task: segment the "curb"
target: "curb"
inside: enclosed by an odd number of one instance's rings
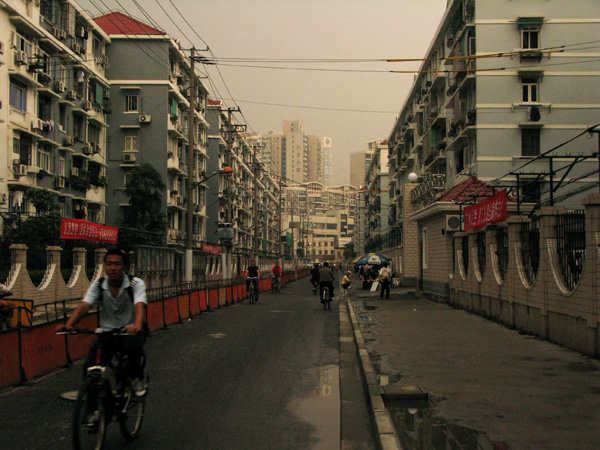
[[[363,375],[363,380],[367,388],[371,410],[371,416],[375,425],[377,437],[382,450],[402,450],[391,418],[385,406],[376,377],[376,372],[370,361],[369,357],[355,312],[352,302],[349,298],[345,298],[353,329],[355,341],[357,346]]]

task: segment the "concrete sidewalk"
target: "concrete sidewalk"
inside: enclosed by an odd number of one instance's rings
[[[429,301],[417,295],[415,289],[395,288],[389,300],[379,299],[379,293],[350,289],[347,302],[356,316],[355,329],[362,338],[372,367],[376,368],[379,390],[383,395],[422,391],[427,393],[436,417],[445,422],[448,427],[460,426],[486,437],[491,446],[478,448],[550,450],[555,449],[591,450],[600,448],[600,361],[596,360],[534,337],[520,334],[501,325],[465,311]],[[400,441],[405,441],[400,433]]]

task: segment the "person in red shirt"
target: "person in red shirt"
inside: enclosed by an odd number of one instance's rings
[[[273,292],[279,292],[280,290],[280,283],[282,270],[280,266],[278,260],[272,268],[272,275],[273,279],[272,280]]]

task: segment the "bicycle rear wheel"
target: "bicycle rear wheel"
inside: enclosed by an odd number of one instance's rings
[[[323,291],[323,302],[324,310],[326,310],[328,309],[328,305],[330,305],[329,289],[325,288]],[[330,306],[329,307],[330,309]]]
[[[255,293],[254,288],[255,287],[251,286],[249,297],[249,302],[250,304],[254,304],[255,300]]]
[[[96,380],[87,379],[78,394],[75,405],[72,426],[73,424],[73,443],[75,450],[101,450],[103,447],[106,433],[107,419],[108,414],[106,408],[106,402],[109,397],[108,387],[103,383],[99,384]]]
[[[146,400],[146,396],[142,397],[136,397],[130,382],[129,382],[124,390],[123,399],[120,410],[118,415],[118,419],[121,431],[124,437],[129,441],[135,439],[140,434],[145,412]]]

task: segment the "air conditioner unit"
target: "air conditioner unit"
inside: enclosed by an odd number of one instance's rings
[[[66,94],[67,99],[72,100],[76,100],[77,96],[76,91],[72,89],[69,89],[67,92],[67,96]]]
[[[63,141],[64,145],[69,146],[73,145],[74,143],[74,136],[68,135],[66,135]]]
[[[182,206],[184,203],[184,198],[180,196],[178,196],[177,199],[177,204],[178,206]]]
[[[147,114],[140,114],[139,118],[139,122],[142,123],[149,123],[151,120],[151,116]]]
[[[88,111],[92,109],[92,102],[88,100],[86,100],[83,104],[83,109],[87,111]]]
[[[56,81],[55,84],[55,90],[58,92],[65,92],[66,88],[64,82],[62,81]]]
[[[71,176],[74,177],[79,177],[79,168],[75,167],[72,167],[71,170]]]
[[[110,99],[110,91],[108,90],[104,90],[104,99]]]
[[[32,118],[32,123],[31,125],[33,130],[41,131],[43,129],[44,125],[44,121],[38,118]]]
[[[100,149],[99,144],[95,142],[91,142],[92,153],[96,154],[99,153],[100,153]]]
[[[84,154],[89,155],[92,153],[92,148],[90,143],[87,142],[83,144],[83,149],[82,149]]]
[[[446,225],[445,230],[448,231],[460,231],[461,229],[461,225],[462,221],[460,215],[450,215],[446,216]]]
[[[27,64],[28,57],[25,51],[19,50],[18,49],[15,53],[15,63],[20,65]]]
[[[56,177],[55,180],[55,187],[58,188],[64,188],[65,186],[65,181],[64,177]]]
[[[23,164],[20,164],[16,166],[17,168],[17,175],[20,176],[26,176],[27,174],[27,166]]]
[[[136,154],[130,153],[125,153],[124,156],[124,161],[127,162],[132,163],[136,161]]]
[[[72,49],[74,52],[80,54],[81,52],[81,48],[80,44],[76,43],[74,43]]]

